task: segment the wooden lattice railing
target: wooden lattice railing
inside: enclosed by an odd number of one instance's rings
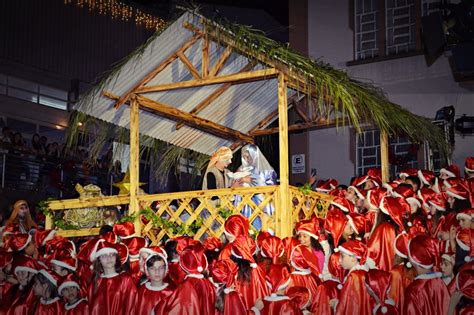
[[[149,195],[142,195],[137,197],[143,214],[141,218],[141,236],[147,236],[155,245],[164,239],[176,236],[176,230],[169,226],[179,227],[181,232],[186,229],[196,239],[203,240],[210,236],[222,237],[225,219],[230,215],[244,212],[250,214],[249,220],[254,229],[271,230],[276,231],[276,211],[280,211],[278,204],[280,191],[279,186],[258,187],[181,192]],[[326,195],[313,192],[305,194],[298,189],[290,186],[290,192],[292,204],[292,221],[286,224],[293,224],[298,220],[308,218],[314,213],[319,217],[325,217],[328,208],[332,197]],[[103,209],[120,207],[125,210],[131,198],[127,195],[94,198],[51,201],[48,208],[52,211],[96,207]],[[91,235],[97,235],[100,228],[96,228],[76,230],[59,230],[60,235],[68,237]],[[52,219],[47,217],[46,228],[52,228],[54,224]]]

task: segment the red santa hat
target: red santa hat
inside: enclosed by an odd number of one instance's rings
[[[89,263],[93,261],[93,255],[99,242],[105,241],[99,238],[95,238],[90,240],[89,240],[84,243],[80,246],[79,251],[76,256],[76,258],[82,261],[82,262]]]
[[[344,197],[345,193],[345,189],[341,189],[335,188],[328,192],[328,195],[336,197]]]
[[[345,271],[342,267],[340,263],[340,252],[336,252],[332,254],[331,255],[328,262],[328,270],[331,275],[332,275],[333,279],[339,282],[338,289],[341,290],[343,281],[345,275]]]
[[[18,252],[23,250],[29,245],[32,240],[32,236],[30,234],[24,233],[17,233],[10,235],[5,242],[4,246],[8,249],[8,251],[14,252]]]
[[[5,250],[0,248],[0,269],[4,269],[5,267],[13,262],[13,257],[11,253],[6,251]]]
[[[365,200],[367,192],[361,188],[360,187],[351,185],[351,186],[348,187],[348,190],[353,190],[359,199],[364,200]]]
[[[339,242],[340,238],[348,221],[347,217],[344,214],[341,210],[337,209],[332,209],[334,210],[329,211],[326,217],[325,225],[324,226],[327,231],[332,235],[334,242],[335,247]]]
[[[299,286],[293,286],[289,288],[288,288],[285,293],[290,299],[298,305],[299,309],[304,310],[308,308],[310,306],[312,299],[311,293],[309,289],[305,287]]]
[[[114,225],[113,227],[113,231],[116,235],[122,239],[126,239],[135,236],[135,227],[133,222],[122,222],[124,223],[119,223]]]
[[[77,262],[76,258],[72,257],[68,251],[56,251],[51,258],[50,263],[69,270],[72,271],[76,271],[77,267]]]
[[[280,290],[284,290],[290,285],[291,281],[291,276],[287,265],[283,264],[275,264],[271,265],[265,277],[267,285],[273,294]]]
[[[21,255],[16,257],[15,258],[13,264],[14,265],[13,269],[16,276],[18,272],[23,271],[29,272],[35,274],[37,274],[40,267],[35,259],[28,257],[30,256]]]
[[[119,240],[116,234],[112,231],[106,233],[105,234],[100,236],[100,238],[105,240],[106,241],[110,243],[118,243],[119,241]],[[127,238],[122,238],[125,239]]]
[[[135,261],[139,259],[139,252],[140,250],[148,245],[148,241],[145,238],[141,237],[128,237],[130,238],[122,239],[122,243],[128,248],[129,256],[130,254],[130,259],[131,261]]]
[[[172,239],[170,239],[166,242],[171,241],[175,241],[176,243],[176,250],[178,254],[185,250],[187,247],[191,247],[195,245],[200,242],[197,242],[189,236],[183,235],[184,236],[179,236]]]
[[[411,176],[417,176],[418,174],[418,170],[413,168],[405,168],[407,169],[403,169],[399,174],[400,179],[401,178],[406,177],[404,178]]]
[[[402,198],[392,197],[383,197],[380,206],[380,210],[387,215],[389,215],[392,220],[398,225],[400,231],[403,231],[405,228],[403,220],[403,217],[410,213],[410,207],[406,201]]]
[[[364,215],[354,212],[350,213],[345,215],[347,216],[348,222],[356,234],[365,234],[365,233],[367,229],[367,221]]]
[[[373,309],[373,314],[397,314],[397,310],[395,306],[395,302],[389,298],[389,293],[391,282],[391,273],[383,270],[372,269],[367,272],[365,280],[366,285],[374,298],[376,302],[376,304]]]
[[[61,297],[63,295],[62,293],[63,289],[71,287],[76,287],[80,293],[81,296],[85,296],[86,294],[83,289],[82,291],[80,286],[79,283],[80,281],[76,275],[72,273],[71,273],[61,279],[58,289],[58,293]]]
[[[452,164],[448,166],[440,169],[440,173],[443,174],[447,175],[447,178],[459,178],[460,176],[460,170],[458,166],[454,164]]]
[[[408,246],[409,242],[414,236],[405,232],[406,231],[402,231],[401,233],[397,235],[394,241],[394,250],[397,255],[402,258],[407,259],[408,259]],[[411,268],[411,263],[410,266],[406,266]]]
[[[221,240],[218,238],[213,236],[209,236],[211,237],[206,238],[203,243],[203,246],[206,251],[215,252],[219,252],[221,249],[223,245]]]
[[[45,245],[46,253],[51,253],[55,251],[66,251],[70,253],[70,255],[76,255],[76,248],[74,242],[71,241],[61,236],[56,235],[50,240],[46,241]]]
[[[381,169],[377,168],[370,168],[367,173],[368,179],[369,180],[373,181],[374,184],[378,187],[379,187],[382,185],[381,174]]]
[[[289,261],[291,266],[296,270],[301,272],[312,273],[315,275],[319,275],[321,272],[319,268],[318,258],[313,254],[311,249],[305,246],[300,244],[300,245],[294,247],[293,251],[290,253],[290,257]]]
[[[139,255],[143,253],[148,253],[148,255],[154,255],[156,254],[162,256],[164,260],[167,260],[168,257],[166,251],[162,248],[158,246],[154,246],[150,247],[144,247],[139,250]]]
[[[442,212],[446,211],[446,207],[447,201],[446,195],[443,191],[442,193],[436,194],[433,195],[428,201],[428,203],[432,206],[438,211],[442,211]]]
[[[369,190],[367,193],[367,198],[366,198],[370,207],[374,209],[378,209],[381,201],[384,196],[386,195],[387,191],[385,188],[377,188],[375,189]]]
[[[456,235],[456,241],[457,245],[463,250],[471,253],[469,255],[465,257],[465,261],[467,262],[471,261],[470,255],[471,255],[472,244],[471,243],[474,238],[474,234],[473,230],[469,228],[467,228],[460,230]]]
[[[225,284],[225,288],[231,288],[235,280],[235,276],[237,275],[238,269],[237,265],[233,261],[229,259],[223,260],[217,260],[212,263],[210,270],[210,279],[213,283],[218,285],[221,284]]]
[[[119,243],[114,244],[103,240],[100,240],[100,241],[96,243],[96,246],[91,255],[91,263],[102,255],[108,254],[112,254],[114,253],[118,255],[122,264],[123,264],[127,261],[129,256],[128,252],[128,248],[124,245]]]
[[[403,186],[399,186],[393,190],[392,194],[393,196],[405,199],[410,205],[415,205],[419,208],[423,205],[417,197],[417,194],[409,187]]]
[[[464,200],[469,199],[470,192],[469,191],[465,185],[459,182],[456,183],[449,188],[447,189],[446,194],[456,199]]]
[[[60,276],[54,273],[49,270],[45,269],[40,269],[37,274],[41,274],[43,276],[57,288],[60,282]]]
[[[179,256],[180,256],[179,263],[182,269],[188,274],[200,274],[204,272],[208,268],[208,264],[207,259],[204,253],[204,248],[201,246],[191,246],[182,251]]]
[[[450,212],[444,216],[444,220],[440,223],[439,231],[448,232],[450,231],[452,227],[458,227],[458,223],[456,219],[456,215],[454,212]]]
[[[474,157],[467,157],[465,161],[465,171],[468,172],[474,172]]]
[[[254,241],[248,236],[241,235],[236,238],[236,239],[232,244],[231,251],[231,255],[239,259],[242,259],[250,262],[252,267],[255,267],[255,261],[253,257],[253,255],[256,249],[256,245]]]
[[[359,261],[360,265],[364,265],[367,255],[367,246],[360,241],[356,240],[350,240],[337,247],[338,251],[342,253],[343,254],[351,256],[357,258]]]
[[[335,197],[331,202],[332,205],[347,213],[354,212],[354,204],[348,200],[343,197]]]
[[[434,197],[437,193],[432,189],[427,187],[422,187],[424,188],[419,189],[417,193],[418,198],[422,201],[422,205],[426,212],[427,211],[428,211],[430,206],[429,204],[429,200]]]
[[[368,179],[368,176],[364,175],[365,176],[359,176],[353,179],[351,186],[358,187],[362,186]]]
[[[277,264],[280,257],[282,257],[284,253],[284,249],[282,241],[279,237],[275,236],[269,236],[264,239],[261,244],[260,251],[261,256],[266,258],[270,258],[271,259],[273,264]]]
[[[317,240],[319,239],[319,232],[317,227],[315,224],[314,220],[308,219],[310,220],[302,220],[296,223],[295,229],[297,234],[303,233]]]
[[[456,214],[456,219],[458,220],[462,218],[466,220],[470,221],[474,220],[474,208],[469,208],[461,210],[459,213]]]
[[[260,231],[257,236],[256,239],[256,244],[258,249],[259,249],[263,246],[261,246],[263,240],[268,237],[272,236],[269,232],[265,231]]]
[[[249,227],[249,220],[241,215],[232,215],[225,221],[224,226],[224,233],[232,238],[236,238],[241,235],[247,236],[248,235]]]
[[[449,261],[454,267],[455,263],[455,253],[453,251],[449,250],[444,252],[443,252],[441,256],[442,259],[445,260]]]
[[[56,235],[57,231],[55,230],[36,230],[34,234],[34,241],[37,247],[45,246],[47,241],[51,240]]]
[[[293,237],[286,237],[282,239],[282,242],[284,250],[287,254],[287,256],[292,253],[293,249],[297,246],[301,244],[301,242],[297,239]],[[289,257],[287,257],[288,261],[289,263]]]
[[[338,186],[338,181],[335,179],[330,178],[325,181],[321,180],[317,182],[316,187],[316,191],[326,193],[334,189]]]
[[[398,187],[400,183],[401,182],[396,181],[392,181],[390,182],[384,183],[383,182],[382,187],[386,189],[388,194],[392,194],[394,189]]]
[[[434,172],[427,170],[418,170],[418,176],[423,185],[430,186],[431,184],[431,180],[435,178],[436,177],[434,173]]]
[[[470,300],[474,300],[474,270],[470,269],[466,269],[459,272],[456,277],[456,287],[457,291],[460,291],[463,296]]]
[[[411,263],[423,268],[428,269],[432,268],[439,265],[439,246],[438,241],[427,235],[418,235],[409,241],[408,248],[408,257]]]

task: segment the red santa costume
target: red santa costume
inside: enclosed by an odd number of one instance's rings
[[[36,307],[35,314],[42,315],[55,315],[63,313],[63,307],[59,297],[55,297],[47,300],[40,298],[40,300]],[[51,283],[57,288],[58,284],[59,276],[45,269],[41,269],[38,273],[45,277]]]
[[[367,247],[359,241],[355,240],[349,240],[337,248],[343,254],[354,257],[358,260],[358,264],[351,268],[345,278],[343,286],[341,290],[339,301],[337,305],[335,314],[353,315],[362,314],[370,314],[372,311],[370,296],[365,285],[365,279],[368,268],[364,266],[367,254]]]
[[[260,255],[264,258],[268,258],[258,263],[258,264],[266,273],[271,265],[272,264],[278,264],[282,258],[284,253],[284,249],[282,241],[279,237],[268,234],[263,234],[266,236],[260,238],[260,242],[259,246],[260,250]],[[260,232],[259,236],[262,234]]]
[[[389,298],[389,294],[391,281],[391,273],[381,270],[372,269],[368,271],[365,280],[368,291],[373,298],[372,302],[373,308],[373,314],[378,315],[386,314],[395,315],[400,314],[393,300]]]
[[[290,287],[299,287],[299,286],[308,288],[312,296],[316,296],[318,286],[321,281],[319,277],[320,273],[317,259],[309,248],[303,245],[297,245],[293,250],[291,254],[289,263],[294,270],[291,273],[291,280]],[[317,301],[314,299],[310,308],[311,309],[315,308]]]
[[[296,303],[304,315],[305,314],[313,314],[315,313],[309,311],[309,309],[311,305],[312,297],[308,289],[304,287],[291,287],[286,290],[285,295],[289,297],[292,301]]]
[[[368,242],[368,255],[374,262],[378,269],[389,271],[391,270],[393,265],[394,249],[393,245],[395,240],[396,230],[392,224],[387,222],[383,222],[375,228],[375,229],[372,233]],[[409,205],[403,198],[391,197],[383,197],[380,206],[380,211],[385,214],[390,216],[390,218],[397,224],[399,232],[404,230],[403,220],[403,216],[409,213]]]
[[[367,207],[368,212],[365,215],[367,222],[367,230],[372,231],[375,224],[376,216],[378,210],[383,197],[387,194],[387,189],[382,187],[383,188],[377,188],[367,191],[367,196],[365,200],[365,203]]]
[[[268,294],[269,290],[265,283],[265,273],[255,262],[253,257],[256,247],[255,242],[250,237],[241,235],[232,243],[231,255],[237,259],[244,260],[250,263],[250,279],[247,281],[239,277],[239,272],[235,284],[235,290],[241,294],[247,309],[249,309],[254,305],[256,300],[262,298]]]
[[[121,238],[121,242],[128,248],[129,254],[129,259],[130,267],[129,272],[132,277],[137,284],[142,276],[142,273],[140,269],[139,260],[139,250],[149,245],[146,239],[142,237],[137,237],[133,236],[131,237]]]
[[[474,300],[474,270],[470,269],[471,270],[464,270],[460,271],[456,277],[456,290],[460,292],[463,297],[470,300]],[[474,304],[464,305],[461,304],[456,310],[458,315],[470,315],[474,314]]]
[[[405,291],[408,285],[412,282],[416,275],[416,271],[410,262],[403,262],[399,264],[394,266],[390,272],[391,274],[390,298],[394,301],[397,309],[401,311],[403,310],[405,298]],[[397,236],[394,243],[394,248],[396,255],[406,260],[408,259],[408,241],[414,237],[412,235],[405,232],[403,232]]]
[[[138,291],[138,296],[137,303],[136,314],[150,314],[153,309],[159,304],[163,306],[167,303],[168,298],[171,296],[175,289],[174,285],[169,283],[165,282],[160,286],[152,286],[151,282],[148,281],[141,285]],[[145,261],[145,267],[146,269],[146,264],[152,257],[157,256],[161,257],[165,263],[165,275],[168,271],[167,266],[166,256],[162,253],[160,254],[153,254],[149,255]],[[162,313],[159,309],[155,309],[155,314],[160,314]]]
[[[248,219],[241,215],[231,215],[226,221],[224,225],[224,233],[227,239],[228,239],[228,243],[224,246],[220,253],[219,258],[220,260],[225,259],[230,259],[231,255],[232,243],[237,237],[242,236],[248,236],[249,227],[250,227]]]
[[[59,295],[62,296],[63,294],[63,290],[67,288],[73,287],[77,288],[78,292],[79,298],[76,302],[72,304],[66,303],[64,305],[64,315],[76,315],[89,314],[88,301],[85,297],[87,293],[84,289],[80,287],[80,281],[75,274],[70,274],[63,278],[58,290]]]
[[[272,265],[266,277],[266,281],[268,286],[272,292],[270,295],[263,298],[263,309],[259,309],[255,306],[250,309],[257,315],[287,314],[289,315],[298,314],[302,314],[302,312],[298,305],[287,296],[280,293],[286,289],[291,281],[290,274],[287,266],[283,264],[276,265]]]
[[[230,260],[220,260],[214,262],[211,269],[211,279],[213,283],[217,288],[217,294],[223,294],[223,306],[222,310],[216,310],[216,315],[243,315],[247,314],[247,309],[240,294],[231,287],[233,287],[238,269],[235,263]]]
[[[338,252],[332,254],[328,266],[329,272],[331,277],[325,280],[322,284],[318,286],[316,294],[313,299],[314,303],[314,307],[310,310],[316,314],[326,315],[330,315],[334,314],[334,310],[330,306],[330,301],[334,299],[339,300],[340,296],[340,292],[342,288],[342,283],[345,276],[345,270],[341,266],[339,262],[340,257],[340,253]]]
[[[34,313],[34,307],[36,302],[36,298],[34,292],[32,288],[32,279],[30,282],[25,288],[20,284],[16,285],[11,288],[11,303],[8,307],[6,314],[11,315],[25,315]],[[14,274],[17,275],[21,271],[30,272],[28,273],[37,274],[40,268],[37,262],[33,259],[27,256],[20,255],[14,258],[13,266]]]
[[[100,238],[95,238],[90,240],[89,240],[84,243],[80,246],[79,250],[76,256],[77,260],[77,267],[76,272],[80,279],[80,287],[89,287],[90,283],[93,278],[93,273],[92,264],[94,251],[98,245],[98,243],[102,241]]]
[[[126,315],[135,313],[137,295],[137,291],[135,283],[129,274],[125,272],[115,272],[107,275],[103,274],[97,274],[97,280],[90,284],[88,292],[88,297],[90,314],[100,315],[107,314],[121,314]],[[97,243],[92,255],[93,261],[98,260],[101,255],[112,254],[117,254],[122,262],[127,260],[128,252],[127,248],[122,244],[113,244],[102,240]]]
[[[312,244],[310,248],[313,254],[317,258],[319,273],[323,272],[323,271],[327,265],[327,261],[329,260],[330,252],[330,248],[328,242],[324,240],[320,240],[320,229],[324,228],[320,224],[320,223],[317,217],[313,217],[308,220],[303,220],[296,223],[295,229],[298,235],[304,234],[319,242],[323,250],[321,250],[312,246]]]
[[[403,313],[408,315],[415,314],[447,314],[449,303],[450,295],[446,286],[441,279],[441,273],[431,272],[417,275],[412,283],[407,287],[405,295],[405,304]],[[408,248],[408,256],[411,263],[419,268],[429,270],[438,265],[439,255],[439,245],[437,241],[429,236],[425,235],[418,235],[409,241]]]

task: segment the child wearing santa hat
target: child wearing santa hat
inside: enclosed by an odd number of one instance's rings
[[[27,256],[22,255],[14,257],[13,266],[13,271],[18,284],[11,288],[11,303],[8,308],[7,314],[11,315],[20,314],[29,314],[33,312],[36,301],[36,298],[32,287],[34,276],[38,273],[39,267],[37,261]]]
[[[367,272],[365,280],[366,287],[373,300],[372,301],[373,310],[372,314],[377,315],[385,314],[396,315],[401,313],[398,310],[395,305],[395,301],[391,300],[389,293],[391,289],[390,287],[391,281],[391,273],[381,270],[372,269]]]
[[[136,314],[149,314],[159,304],[160,306],[164,306],[167,300],[175,290],[174,285],[165,282],[164,279],[168,271],[168,264],[166,258],[165,252],[161,251],[160,253],[154,253],[148,256],[145,261],[145,273],[148,280],[138,289],[138,296]],[[163,313],[159,309],[155,309],[155,314],[159,314]]]
[[[336,308],[335,314],[350,314],[370,314],[372,311],[370,296],[365,285],[365,279],[368,269],[365,265],[365,261],[367,256],[367,247],[362,242],[355,240],[351,240],[344,243],[337,248],[341,254],[340,261],[342,268],[348,271],[342,287],[339,300],[331,300],[330,305]]]
[[[417,314],[447,314],[450,294],[445,284],[441,278],[442,274],[438,272],[434,272],[434,268],[438,268],[440,255],[439,252],[439,242],[427,235],[418,235],[409,241],[408,248],[408,256],[411,263],[416,270],[417,274],[414,280],[407,288],[405,294],[405,304],[403,313],[408,315]]]
[[[33,287],[34,292],[37,297],[39,297],[39,302],[36,307],[35,314],[41,315],[58,314],[62,313],[62,306],[60,300],[58,296],[57,291],[59,276],[45,269],[41,269],[36,275],[34,280]]]
[[[440,269],[442,273],[442,277],[441,278],[444,282],[448,288],[450,294],[453,294],[455,290],[455,281],[454,272],[455,258],[455,254],[452,252],[447,252],[442,254],[441,259],[441,264]]]
[[[80,285],[80,282],[76,275],[72,274],[68,274],[67,276],[63,278],[61,283],[58,288],[58,292],[63,298],[66,302],[64,305],[64,315],[76,315],[89,314],[89,310],[87,298],[85,298],[86,293]]]
[[[474,270],[472,269],[460,271],[456,277],[455,281],[456,285],[456,291],[452,294],[449,306],[448,314],[469,315],[474,313]]]
[[[113,244],[101,239],[96,244],[91,256],[94,268],[94,277],[89,287],[88,296],[90,314],[102,315],[105,314],[135,314],[137,294],[136,286],[131,276],[127,273],[123,272],[122,265],[128,259],[128,251],[125,245],[119,244]]]

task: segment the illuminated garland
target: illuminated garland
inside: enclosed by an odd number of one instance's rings
[[[154,16],[143,11],[115,0],[64,0],[64,4],[73,4],[80,8],[88,8],[90,12],[95,11],[102,15],[108,15],[112,17],[112,19],[119,19],[123,21],[129,21],[133,19],[135,20],[136,25],[145,27],[145,28],[158,31],[162,29],[166,26],[166,22],[159,17]]]

